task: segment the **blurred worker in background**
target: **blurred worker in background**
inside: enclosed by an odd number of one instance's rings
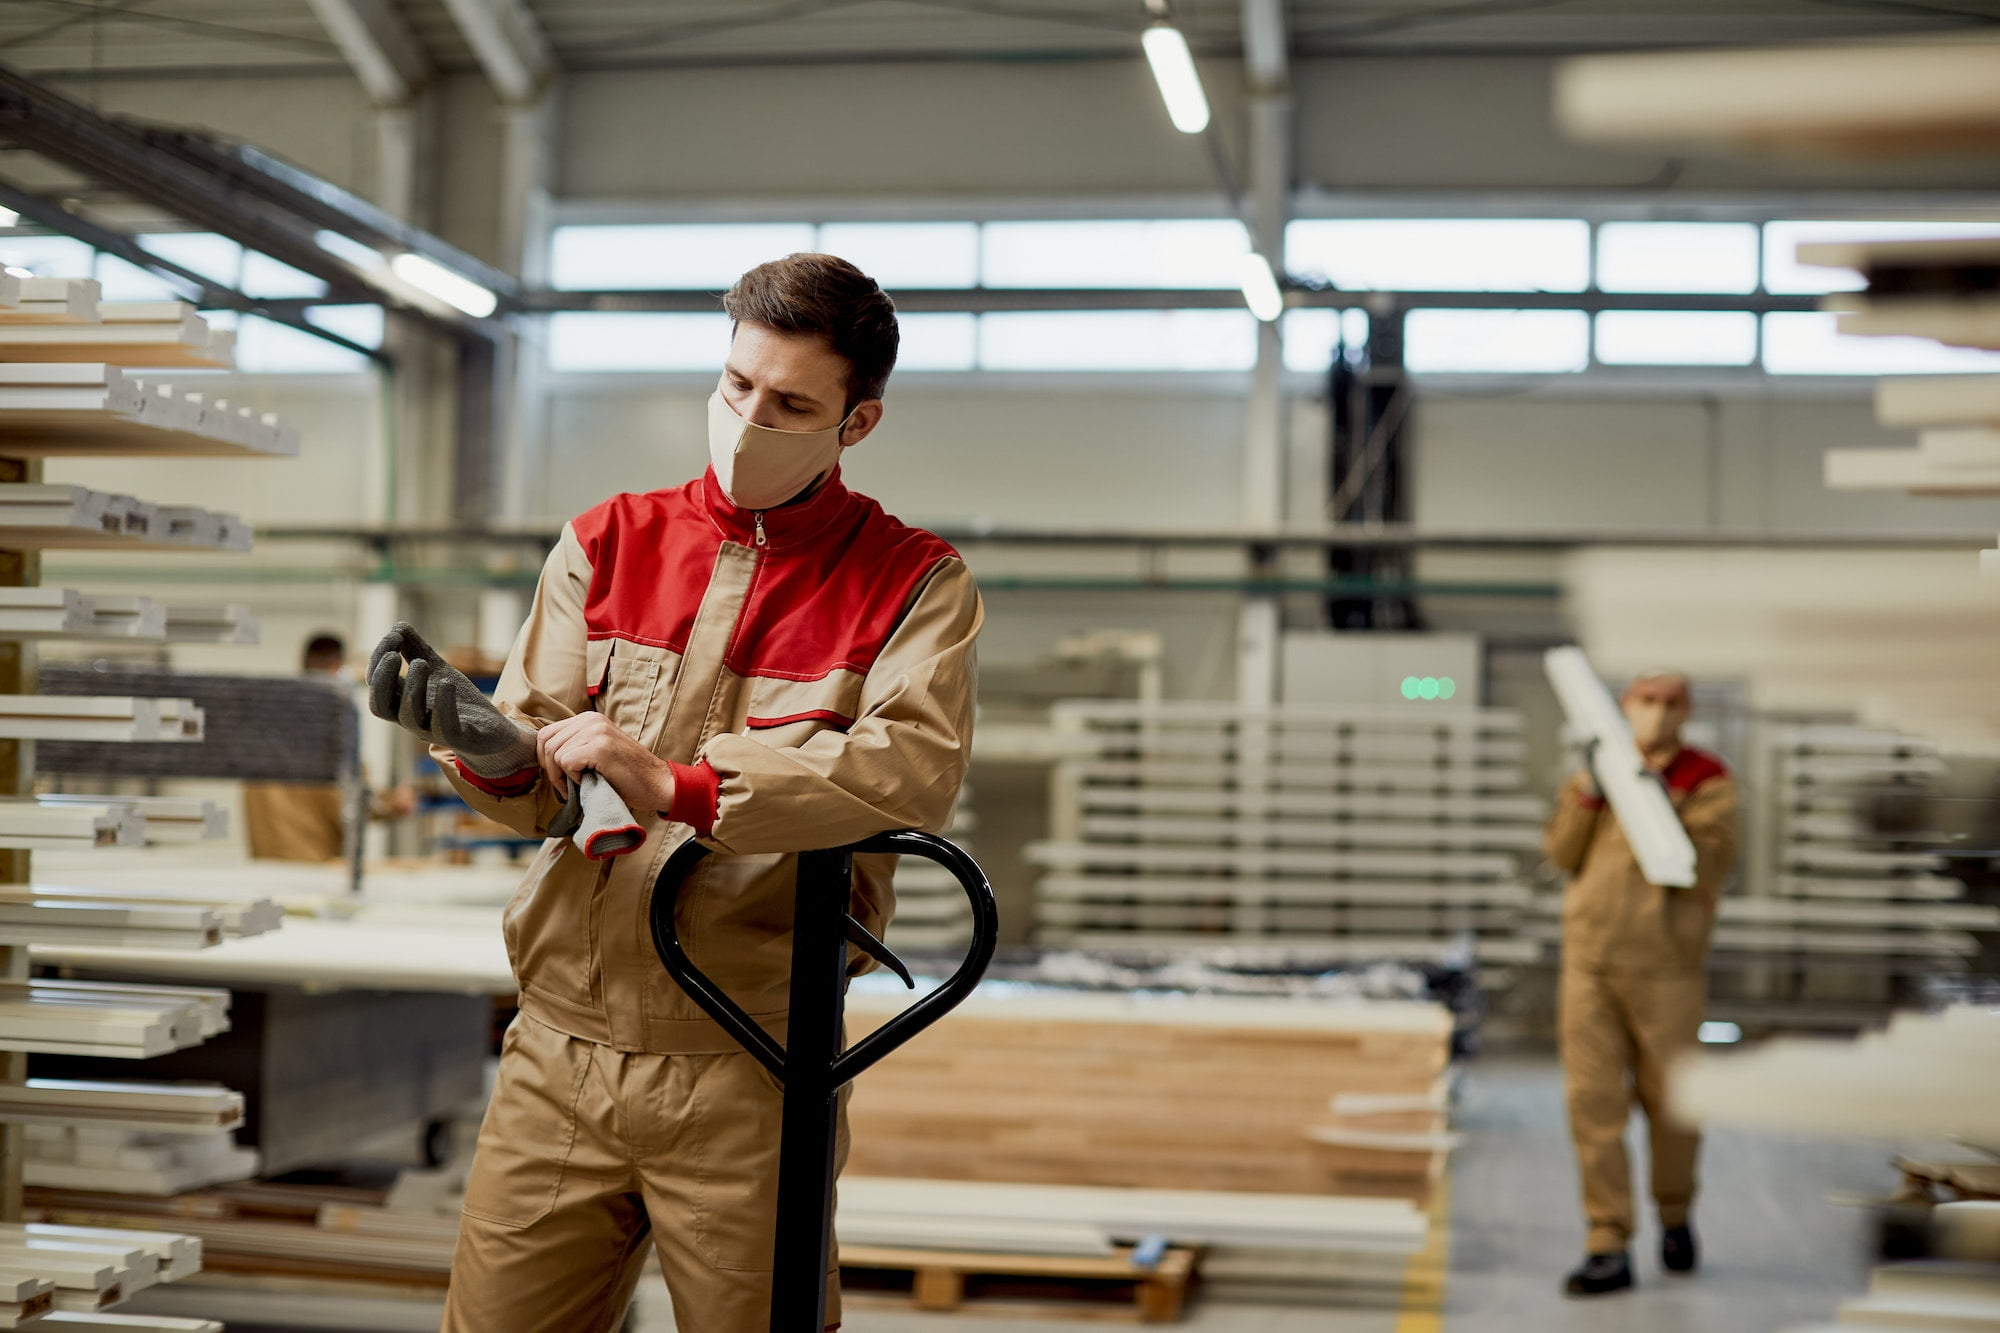
[[[345,853],[347,795],[337,783],[246,782],[244,794],[245,833],[252,858],[298,861],[328,861],[340,859]],[[312,635],[302,650],[301,671],[307,679],[321,680],[345,693],[356,681],[355,674],[346,668],[344,642],[332,633]],[[406,817],[416,810],[415,790],[406,785],[370,795],[370,818],[385,820]]]
[[[1564,783],[1546,828],[1544,846],[1549,861],[1571,877],[1564,903],[1558,1030],[1569,1120],[1578,1157],[1588,1230],[1585,1262],[1566,1279],[1570,1296],[1600,1295],[1633,1285],[1628,1247],[1634,1224],[1631,1177],[1624,1136],[1634,1095],[1645,1114],[1650,1136],[1651,1188],[1663,1230],[1662,1263],[1669,1272],[1690,1272],[1698,1260],[1690,1216],[1696,1185],[1697,1131],[1672,1121],[1666,1103],[1666,1074],[1675,1057],[1695,1044],[1704,1012],[1706,956],[1720,893],[1735,860],[1738,786],[1718,757],[1682,744],[1682,729],[1691,711],[1690,681],[1681,672],[1651,671],[1632,681],[1621,703],[1646,766],[1665,786],[1697,853],[1697,881],[1693,888],[1669,888],[1647,883],[1617,818],[1608,808],[1588,762]]]

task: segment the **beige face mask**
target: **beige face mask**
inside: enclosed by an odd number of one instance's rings
[[[738,507],[751,510],[770,509],[792,499],[835,464],[841,451],[840,438],[847,419],[832,427],[814,431],[785,431],[764,427],[745,420],[726,402],[719,386],[708,403],[708,433],[711,461],[722,489]]]

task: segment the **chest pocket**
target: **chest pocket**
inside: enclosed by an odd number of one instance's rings
[[[662,665],[659,661],[618,653],[619,644],[611,640],[593,640],[587,647],[588,678],[595,684],[594,707],[627,734],[650,748],[656,748],[663,710],[657,701],[662,687]]]
[[[794,748],[822,731],[846,732],[860,714],[863,678],[854,672],[836,671],[821,680],[795,681],[761,677],[752,678],[743,732],[774,748]]]

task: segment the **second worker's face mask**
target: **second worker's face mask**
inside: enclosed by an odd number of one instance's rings
[[[744,509],[765,510],[782,504],[796,496],[837,462],[841,449],[841,435],[847,419],[834,426],[815,431],[785,431],[761,426],[744,419],[727,403],[719,386],[708,403],[708,436],[711,459],[719,483],[732,502]]]

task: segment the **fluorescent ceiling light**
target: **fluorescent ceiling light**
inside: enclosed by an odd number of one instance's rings
[[[1268,323],[1277,320],[1284,311],[1283,296],[1268,261],[1260,253],[1252,252],[1243,256],[1240,261],[1239,281],[1242,294],[1247,305],[1258,320]]]
[[[35,275],[31,269],[15,265],[8,265],[3,269],[6,274],[23,279],[33,278]]]
[[[1200,134],[1209,124],[1210,110],[1190,50],[1182,33],[1171,24],[1159,23],[1148,28],[1142,37],[1142,45],[1174,125],[1183,134]]]
[[[1740,1026],[1734,1023],[1719,1021],[1706,1021],[1701,1023],[1698,1032],[1698,1040],[1705,1044],[1735,1044],[1742,1040],[1742,1032]]]
[[[497,308],[497,297],[494,292],[414,252],[407,252],[397,256],[390,264],[394,275],[417,289],[445,302],[473,318],[486,318]]]

